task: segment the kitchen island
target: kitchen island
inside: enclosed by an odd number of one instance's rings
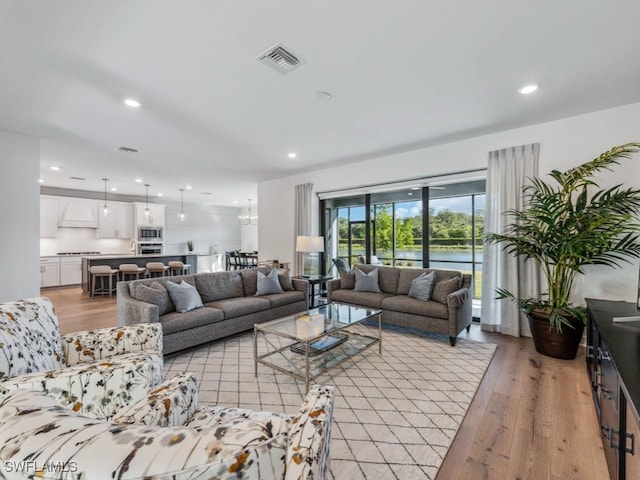
[[[125,255],[95,255],[82,257],[82,283],[83,293],[89,295],[91,291],[89,269],[93,266],[99,266],[104,265],[109,266],[114,269],[118,269],[120,264],[135,264],[141,267],[145,267],[148,262],[161,262],[167,265],[171,261],[180,261],[191,266],[190,273],[197,273],[197,254],[191,254],[157,255],[153,254],[145,255],[123,254]]]

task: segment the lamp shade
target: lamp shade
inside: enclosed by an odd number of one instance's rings
[[[296,252],[305,252],[309,253],[316,252],[324,252],[324,236],[297,236],[296,241]]]

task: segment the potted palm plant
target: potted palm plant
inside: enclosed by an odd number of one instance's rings
[[[502,244],[508,254],[533,261],[539,266],[549,290],[538,298],[517,298],[510,292],[501,288],[496,289],[498,299],[512,299],[528,318],[536,350],[551,357],[568,359],[575,358],[586,322],[585,306],[573,304],[570,299],[574,281],[586,265],[602,265],[615,268],[620,266],[620,262],[640,257],[640,189],[632,188],[624,189],[619,185],[602,190],[593,178],[598,171],[609,170],[623,158],[628,158],[640,150],[640,143],[628,143],[608,150],[593,160],[563,172],[552,170],[549,182],[537,177],[530,180],[532,185],[525,187],[526,209],[503,212],[514,219],[502,233],[487,233],[484,238],[490,243]]]

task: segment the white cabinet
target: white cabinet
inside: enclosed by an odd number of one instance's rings
[[[41,257],[40,262],[40,271],[41,277],[40,286],[43,287],[60,286],[60,261],[58,257]]]
[[[80,256],[66,256],[60,258],[60,278],[59,285],[74,285],[82,283],[82,271],[81,266],[82,262]]]
[[[134,237],[133,224],[133,204],[112,202],[107,204],[109,213],[106,217],[101,213],[98,220],[97,238],[115,238],[130,239]]]
[[[165,226],[165,204],[148,203],[149,212],[148,217],[146,213],[147,203],[136,202],[134,205],[134,210],[135,226]]]
[[[40,197],[40,238],[55,238],[57,235],[58,224],[57,209],[57,199],[49,197]]]
[[[90,199],[74,198],[59,197],[57,201],[58,223],[58,227],[75,227],[98,228],[98,208],[99,202]]]

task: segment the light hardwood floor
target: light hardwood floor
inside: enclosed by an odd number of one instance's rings
[[[542,356],[535,352],[531,339],[510,337],[482,332],[477,325],[473,325],[469,334],[462,332],[461,337],[495,344],[499,346],[456,437],[435,480],[605,480],[609,479],[585,365],[583,349],[575,361],[561,361]],[[116,298],[90,298],[82,294],[80,287],[43,289],[42,294],[50,298],[55,307],[63,333],[116,325]]]

